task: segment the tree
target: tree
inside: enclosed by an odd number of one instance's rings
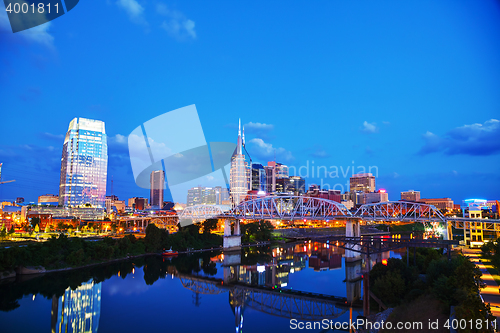
[[[217,228],[218,220],[216,219],[206,219],[202,224],[203,230],[203,234],[209,234],[214,230]]]
[[[7,236],[7,233],[5,223],[2,227],[2,228],[0,232],[0,238],[3,239]]]
[[[39,225],[40,224],[36,224],[34,230],[36,233],[39,233],[40,230]]]
[[[32,218],[31,219],[31,225],[33,228],[37,226],[37,225],[41,223],[41,221],[39,217],[34,217]]]
[[[11,227],[8,233],[10,237],[11,236],[15,233],[15,231],[14,227],[12,224]]]
[[[162,241],[162,233],[160,229],[155,225],[151,223],[147,225],[146,232],[145,240],[146,250],[149,252],[156,252],[160,250],[161,249]]]
[[[117,227],[116,223],[112,223],[111,227],[111,231],[112,233],[116,233],[117,229]]]
[[[50,230],[49,224],[47,224],[45,228],[45,233],[48,233]]]

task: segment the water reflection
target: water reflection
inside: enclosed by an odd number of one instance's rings
[[[107,311],[105,316],[101,318],[101,305],[105,309],[127,306],[119,302],[127,301],[134,305],[137,301],[162,302],[160,307],[183,304],[182,311],[188,311],[186,300],[202,313],[217,303],[220,314],[224,312],[220,302],[231,308],[231,314],[220,321],[227,323],[229,319],[238,333],[243,329],[245,317],[255,318],[255,312],[264,317],[268,325],[276,325],[292,318],[308,321],[327,319],[342,320],[365,313],[367,309],[363,295],[368,293],[367,273],[375,263],[388,258],[389,252],[351,260],[345,257],[345,250],[332,244],[325,243],[307,242],[275,248],[264,247],[248,248],[235,253],[225,252],[204,253],[167,259],[153,256],[79,270],[50,274],[39,277],[25,277],[9,284],[0,284],[0,310],[17,312],[21,317],[26,315],[29,308],[23,308],[26,299],[39,294],[52,301],[51,332],[97,332],[100,326],[105,327],[127,317],[111,317]],[[13,328],[16,316],[0,314],[0,321],[8,320]],[[158,284],[162,287],[162,298],[157,287],[152,295],[151,286]],[[101,304],[101,291],[103,287],[107,296]],[[183,300],[169,296],[184,294]],[[120,331],[133,331],[128,326]],[[167,278],[170,282],[158,282]],[[244,325],[252,326],[252,320]],[[186,289],[193,293],[185,295]],[[49,308],[44,313],[48,316]]]
[[[96,333],[98,329],[99,323],[101,304],[101,283],[96,283],[92,280],[88,280],[74,290],[68,287],[63,295],[58,298],[54,295],[52,298],[51,327],[53,333],[75,333],[79,332],[86,333]]]

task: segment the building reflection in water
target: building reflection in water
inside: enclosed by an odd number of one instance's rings
[[[73,290],[69,286],[62,296],[58,298],[54,295],[52,299],[51,326],[51,333],[94,333],[98,331],[100,315],[101,299],[101,283],[95,284],[92,279]]]

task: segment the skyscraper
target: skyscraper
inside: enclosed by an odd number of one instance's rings
[[[278,192],[282,192],[282,190],[277,188],[277,179],[288,178],[288,166],[284,165],[284,164],[273,161],[269,161],[267,166],[264,167],[266,175],[267,187],[267,192],[271,193]]]
[[[80,118],[74,118],[70,123],[64,142],[61,161],[61,170],[59,196],[59,205],[68,206],[85,206],[90,205],[94,207],[104,208],[105,204],[108,154],[107,153],[107,137],[105,133],[105,125],[103,121]]]
[[[230,174],[230,192],[231,198],[233,205],[237,205],[244,200],[250,188],[250,168],[247,162],[243,153],[243,141],[241,133],[241,122],[240,120],[239,125],[237,147],[235,152],[232,157],[231,161]]]
[[[163,206],[164,197],[165,179],[165,174],[163,170],[157,170],[151,172],[150,179],[150,202],[151,206],[156,206],[161,209]]]
[[[262,164],[254,163],[252,165],[252,172],[251,170],[252,175],[251,190],[256,191],[267,191],[266,173],[264,168]]]

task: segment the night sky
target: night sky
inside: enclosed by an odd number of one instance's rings
[[[106,1],[81,1],[71,12],[43,25],[13,35],[5,11],[0,11],[0,160],[3,164],[2,180],[16,179],[14,183],[0,185],[0,199],[9,200],[24,196],[27,201],[36,201],[39,195],[58,192],[60,164],[64,133],[74,116],[105,120],[109,146],[108,195],[113,181],[113,193],[123,200],[136,195],[149,197],[149,191],[138,187],[134,181],[127,146],[127,136],[141,124],[168,111],[195,104],[207,142],[236,142],[238,118],[245,124],[247,148],[254,162],[266,163],[276,155],[276,161],[310,172],[305,184],[319,183],[342,190],[351,174],[371,167],[377,177],[377,188],[386,188],[390,200],[400,200],[399,192],[412,189],[421,191],[422,198],[451,197],[457,204],[468,198],[500,199],[500,2],[492,0],[476,1],[267,1],[241,2],[110,0]],[[317,166],[325,167],[329,173],[317,175]]]

